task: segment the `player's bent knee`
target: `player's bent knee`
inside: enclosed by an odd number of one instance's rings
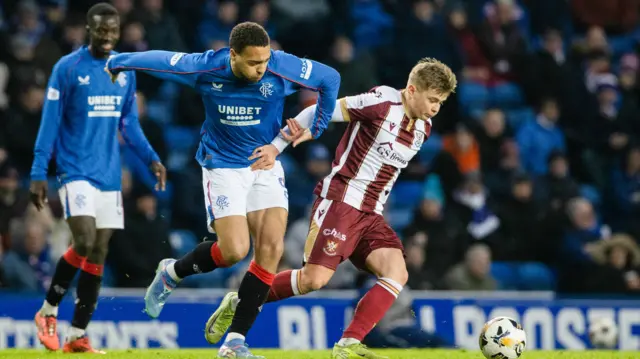
[[[249,251],[249,245],[237,245],[235,246],[230,246],[221,250],[222,256],[226,264],[230,266],[236,263],[241,261],[248,255]]]
[[[334,272],[333,270],[320,266],[312,265],[308,265],[301,269],[300,288],[306,293],[319,290],[328,284]]]

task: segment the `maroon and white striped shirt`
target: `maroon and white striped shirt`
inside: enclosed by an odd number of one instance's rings
[[[390,87],[382,86],[373,89],[371,92],[343,98],[339,102],[344,120],[350,123],[337,149],[331,173],[317,184],[314,193],[323,198],[346,203],[363,212],[381,214],[390,192],[402,169],[406,168],[409,162],[419,150],[431,133],[431,120],[411,120],[406,116],[400,91]]]

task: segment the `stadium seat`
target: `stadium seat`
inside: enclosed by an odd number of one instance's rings
[[[534,111],[531,107],[522,107],[517,109],[507,110],[505,114],[506,116],[507,122],[509,126],[513,131],[517,131],[522,124],[532,121],[536,121],[535,120],[536,115]]]
[[[494,262],[491,266],[491,274],[498,283],[501,290],[532,290],[541,291],[554,289],[556,280],[554,273],[549,267],[542,263],[536,262]]]
[[[170,242],[173,249],[176,257],[181,257],[185,255],[198,245],[198,241],[197,237],[189,230],[175,230],[170,233]]]
[[[390,195],[389,201],[392,208],[397,208],[401,209],[408,208],[412,209],[419,203],[422,198],[423,187],[423,183],[419,181],[398,181],[395,185]]]
[[[522,106],[524,103],[524,95],[522,91],[518,85],[514,83],[504,83],[499,85],[495,86],[490,89],[491,105],[499,108],[506,109],[516,108]]]
[[[428,140],[422,146],[419,152],[419,158],[421,162],[426,165],[430,164],[433,159],[439,154],[442,148],[442,137],[438,134],[432,132]]]
[[[487,87],[481,84],[467,81],[461,82],[457,91],[460,107],[463,113],[475,117],[485,109],[488,105],[490,96],[489,95],[489,91]]]

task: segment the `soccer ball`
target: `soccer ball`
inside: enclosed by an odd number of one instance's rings
[[[479,339],[479,346],[486,359],[511,359],[520,357],[525,348],[526,336],[524,331],[520,325],[514,319],[506,317],[496,317],[485,324],[481,332]]]
[[[618,340],[618,329],[612,318],[608,317],[599,317],[590,322],[589,329],[589,338],[593,347],[597,349],[611,349],[615,348]]]

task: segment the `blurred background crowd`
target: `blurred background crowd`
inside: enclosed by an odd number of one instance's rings
[[[497,290],[554,290],[564,293],[640,293],[640,89],[638,82],[640,39],[640,0],[187,0],[113,0],[122,17],[122,32],[117,51],[128,52],[156,49],[197,52],[225,47],[232,26],[247,19],[261,24],[270,32],[272,47],[333,65],[343,75],[340,96],[362,93],[381,83],[403,89],[409,69],[423,56],[435,57],[450,65],[458,75],[460,86],[434,120],[434,132],[393,189],[385,215],[405,242],[410,289]],[[0,285],[11,290],[44,292],[56,261],[71,240],[56,191],[55,166],[51,165],[50,208],[40,213],[28,204],[29,175],[48,76],[56,60],[86,43],[85,13],[94,0],[3,0],[0,5]],[[190,89],[139,74],[138,80],[140,120],[144,131],[170,172],[170,186],[166,193],[153,193],[153,176],[123,144],[122,153],[126,229],[113,235],[105,283],[114,287],[145,287],[151,281],[159,259],[183,255],[207,235],[200,168],[193,158],[205,112],[198,95]],[[333,154],[345,127],[333,123],[318,141],[285,152],[280,158],[285,166],[290,203],[290,218],[282,267],[299,267],[308,227],[308,212],[315,183],[329,172]],[[227,287],[236,285],[245,270],[242,265],[189,279],[185,285],[196,287]],[[284,117],[291,117],[317,100],[314,92],[301,92],[288,99]],[[330,285],[334,288],[353,288],[364,283],[351,266],[346,264]],[[409,312],[399,311],[399,321]]]

